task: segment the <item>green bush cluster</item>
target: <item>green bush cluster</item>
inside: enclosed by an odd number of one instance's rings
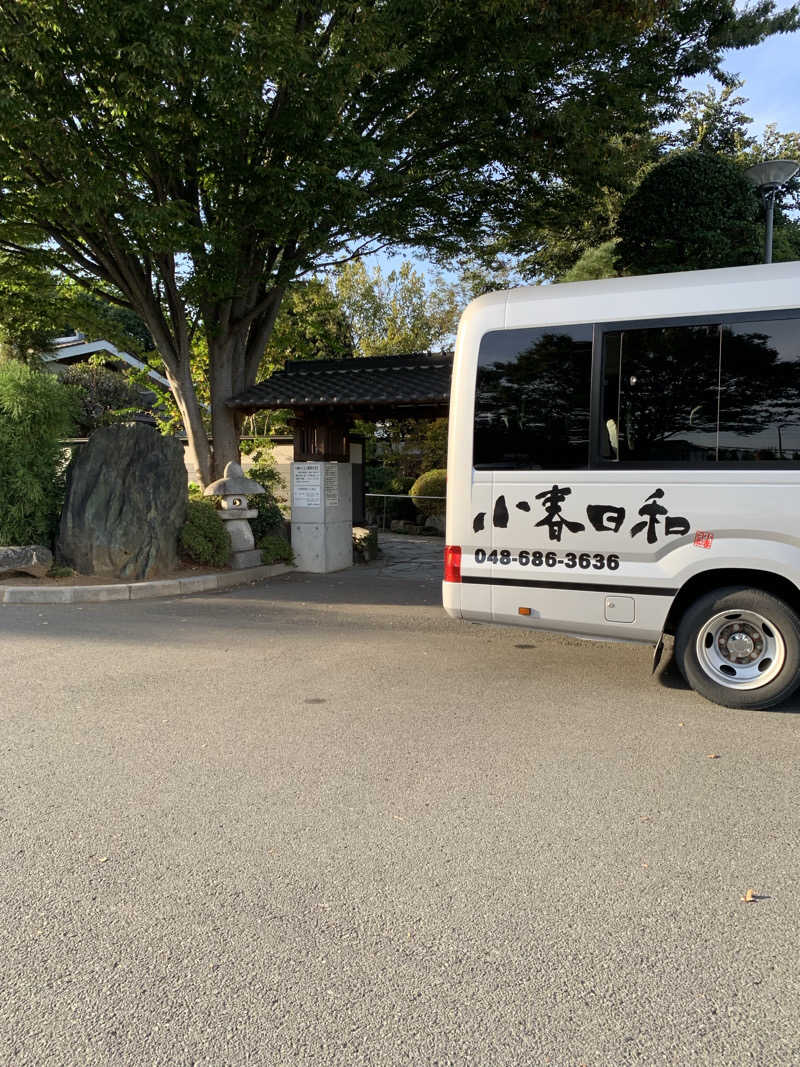
[[[282,487],[282,479],[270,457],[261,455],[256,463],[247,470],[246,475],[260,484],[265,489],[265,493],[248,497],[248,506],[259,513],[250,521],[256,545],[261,548],[261,542],[266,538],[281,537],[285,544],[289,544],[282,538],[284,519],[283,513],[275,497]]]
[[[282,563],[293,564],[294,556],[291,546],[282,535],[275,534],[266,534],[257,543],[257,548],[261,550],[262,564],[269,565]]]
[[[357,432],[364,434],[364,467],[367,492],[379,494],[407,493],[418,476],[433,469],[443,469],[447,461],[448,419],[444,417],[434,420],[393,420],[378,428],[375,423],[356,422]]]
[[[77,421],[80,435],[87,436],[95,429],[123,420],[147,406],[142,389],[130,383],[122,374],[105,367],[83,362],[67,368],[62,377],[63,382],[76,388],[79,398]]]
[[[182,555],[197,563],[209,566],[219,567],[227,564],[231,551],[230,537],[214,505],[213,501],[207,498],[190,497],[187,506],[187,519],[181,530],[179,543]]]
[[[250,521],[256,543],[262,537],[282,531],[284,518],[282,511],[275,500],[267,492],[264,495],[259,495],[248,498],[248,503],[251,508],[257,510],[258,514]]]
[[[53,563],[48,571],[46,576],[50,578],[61,578],[74,576],[75,572],[71,567],[57,563]]]
[[[422,474],[414,483],[409,491],[412,501],[416,508],[425,516],[442,516],[445,511],[445,499],[422,499],[426,497],[446,497],[446,469],[435,469]]]
[[[53,375],[36,370],[20,362],[11,360],[0,363],[0,545],[42,544],[52,548],[63,503],[65,480],[65,461],[59,441],[70,434],[77,406],[75,395]]]

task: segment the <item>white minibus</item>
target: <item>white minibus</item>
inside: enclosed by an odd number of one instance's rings
[[[450,399],[444,607],[454,617],[546,629],[586,637],[654,643],[659,656],[664,633],[674,634],[676,663],[695,691],[724,706],[769,708],[784,700],[800,685],[800,262],[530,287],[484,295],[470,304],[459,322]]]

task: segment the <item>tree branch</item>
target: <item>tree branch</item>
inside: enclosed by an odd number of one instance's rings
[[[246,348],[244,374],[246,387],[254,382],[262,356],[273,330],[285,291],[285,287],[277,286],[271,290],[269,297],[273,301],[251,325]]]

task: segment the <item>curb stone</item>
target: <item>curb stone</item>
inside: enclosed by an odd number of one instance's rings
[[[127,584],[38,588],[34,586],[0,586],[0,603],[6,604],[45,603],[84,603],[143,599],[191,595],[203,592],[214,592],[292,572],[294,568],[285,564],[269,565],[218,574],[209,574],[186,578],[146,581]]]

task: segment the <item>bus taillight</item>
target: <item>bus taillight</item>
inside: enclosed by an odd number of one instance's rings
[[[444,557],[444,580],[448,582],[461,583],[461,547],[453,545],[446,545]]]

